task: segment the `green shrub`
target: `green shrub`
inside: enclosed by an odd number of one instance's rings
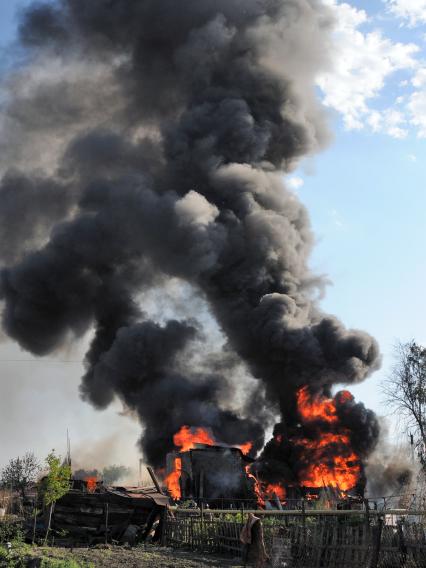
[[[25,559],[21,555],[17,555],[9,553],[7,549],[0,545],[0,568],[25,568],[26,564]]]
[[[22,542],[24,538],[22,523],[14,521],[13,522],[3,521],[0,524],[0,544],[3,544],[7,542]]]

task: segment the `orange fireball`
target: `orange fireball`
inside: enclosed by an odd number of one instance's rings
[[[359,481],[361,474],[361,466],[359,458],[351,447],[350,434],[349,430],[340,424],[336,408],[336,400],[318,395],[310,395],[308,388],[304,387],[297,392],[298,411],[303,425],[316,422],[325,424],[315,438],[309,437],[299,438],[292,440],[293,444],[301,449],[303,463],[307,464],[299,474],[299,481],[301,485],[308,487],[333,487],[345,491],[353,489]],[[353,401],[353,396],[347,391],[341,391],[336,397],[340,403],[348,403]]]
[[[323,397],[310,395],[308,387],[303,387],[298,391],[297,396],[298,411],[303,421],[308,422],[319,420],[330,423],[338,423],[338,418],[336,414],[336,408],[334,400]]]

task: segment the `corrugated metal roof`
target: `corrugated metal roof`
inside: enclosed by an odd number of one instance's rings
[[[158,492],[155,487],[142,488],[138,487],[108,487],[106,491],[123,497],[126,497],[132,499],[150,499],[154,501],[157,505],[165,507],[170,504],[169,497]]]

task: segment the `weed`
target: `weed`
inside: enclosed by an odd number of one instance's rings
[[[83,564],[73,559],[61,559],[43,558],[40,565],[40,568],[91,568],[95,566],[93,564],[83,563]]]

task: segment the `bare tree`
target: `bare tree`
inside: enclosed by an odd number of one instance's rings
[[[386,401],[399,415],[411,436],[416,448],[420,462],[426,468],[426,349],[415,342],[399,343],[396,347],[396,357],[397,361],[388,379],[384,380],[383,387]]]
[[[1,473],[1,483],[3,486],[11,488],[20,492],[24,499],[26,490],[31,483],[35,482],[37,474],[38,474],[41,468],[37,459],[33,452],[28,452],[22,457],[18,457],[10,460],[8,464],[3,469]]]

